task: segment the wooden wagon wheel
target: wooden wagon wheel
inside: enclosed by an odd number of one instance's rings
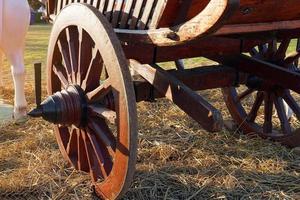
[[[248,75],[247,82],[246,84],[239,87],[233,87],[223,88],[223,93],[227,107],[234,120],[238,123],[240,128],[246,134],[257,133],[264,138],[269,138],[291,147],[300,146],[300,130],[299,132],[300,109],[299,105],[300,99],[300,95],[286,88],[280,88],[264,80],[254,76]],[[300,45],[299,40],[297,40],[296,51],[292,53],[289,52],[291,49],[290,43],[295,44],[295,41],[290,39],[284,39],[280,41],[273,40],[265,44],[257,46],[249,52],[252,57],[276,64],[292,71],[299,72],[298,63],[300,55]],[[290,120],[287,111],[291,109],[298,120]]]
[[[53,97],[48,99],[49,106],[52,100],[56,106],[61,108],[48,117],[55,117],[52,121],[58,124],[55,131],[59,147],[63,155],[76,169],[90,173],[97,193],[103,199],[116,199],[129,187],[135,167],[137,143],[136,112],[135,97],[132,83],[126,59],[118,39],[107,20],[93,7],[83,4],[73,4],[63,9],[56,19],[52,30],[48,52],[48,93]]]

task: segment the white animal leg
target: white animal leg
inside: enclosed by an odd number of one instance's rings
[[[3,62],[4,56],[2,51],[0,49],[0,85],[1,87],[4,86],[3,83]]]
[[[9,60],[11,64],[11,69],[13,77],[15,89],[14,106],[14,119],[19,120],[27,116],[27,103],[26,101],[24,87],[25,89],[25,70],[23,56],[23,50],[19,50],[15,52],[7,55]]]

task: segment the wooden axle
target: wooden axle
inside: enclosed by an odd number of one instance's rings
[[[192,90],[195,91],[218,88],[228,87],[237,85],[246,81],[246,76],[242,73],[238,73],[235,69],[228,67],[220,65],[212,65],[214,66],[199,67],[191,69],[179,70],[168,70],[165,72],[177,79]],[[145,101],[151,101],[158,98],[163,98],[166,94],[160,92],[141,76],[136,74],[133,79],[136,97],[136,102]],[[147,68],[143,69],[147,71]]]

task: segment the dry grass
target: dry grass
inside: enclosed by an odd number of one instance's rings
[[[257,138],[249,138],[245,136],[224,131],[216,133],[209,133],[201,129],[199,125],[176,107],[166,100],[160,100],[153,104],[144,102],[138,104],[139,118],[139,138],[138,161],[135,179],[131,188],[123,199],[296,199],[300,197],[300,158],[290,150],[277,144]],[[0,199],[91,199],[95,198],[88,177],[75,171],[64,162],[59,152],[54,136],[51,125],[39,120],[32,120],[23,125],[17,126],[12,123],[0,126]],[[223,103],[219,101],[220,93],[217,89],[210,92],[204,92],[205,96],[210,96],[217,107],[221,108],[226,117],[226,111]],[[7,89],[2,91],[6,98],[10,97],[11,90]],[[33,101],[32,89],[27,87],[29,99]]]
[[[123,199],[141,199],[145,200],[166,199],[300,199],[300,157],[291,150],[277,144],[257,138],[249,138],[239,134],[226,131],[215,133],[209,133],[205,131],[194,121],[167,100],[159,100],[155,103],[138,103],[139,123],[139,143],[137,168],[135,178],[131,188]],[[10,123],[0,126],[0,199],[96,199],[91,188],[91,183],[88,176],[77,172],[64,161],[58,149],[52,129],[52,125],[39,120],[31,120],[25,124],[18,126]],[[226,119],[229,117],[219,90],[211,90],[202,92],[216,107],[220,108]],[[12,96],[12,85],[9,81],[5,88],[0,91],[0,95],[6,100],[11,102]],[[32,83],[28,83],[26,89],[28,100],[32,108],[34,100]]]

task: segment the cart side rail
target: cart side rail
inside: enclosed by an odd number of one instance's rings
[[[90,1],[84,2],[97,8],[102,13],[103,13],[115,29],[122,41],[130,43],[147,43],[159,46],[169,46],[176,45],[205,36],[206,35],[211,34],[218,30],[234,12],[239,6],[239,0],[210,0],[206,7],[193,18],[181,24],[172,27],[156,29],[168,1],[164,0],[155,1],[153,0],[149,0],[144,4],[138,4],[138,0],[134,5],[132,0],[127,0],[125,6],[122,0],[115,1],[107,0],[105,1]],[[58,15],[61,9],[68,5],[66,0],[49,0],[48,5],[48,14],[50,19],[54,20],[56,15]],[[79,1],[70,1],[74,3]]]
[[[64,7],[72,3],[85,3],[91,5],[96,8],[100,12],[106,16],[106,17],[111,23],[114,28],[131,29],[143,30],[148,29],[154,29],[157,27],[166,5],[168,1],[166,0],[149,0],[145,1],[139,0],[138,1],[134,0],[97,0],[92,1],[74,0],[67,1],[65,0],[48,0],[48,16],[50,20],[54,21],[56,17]]]

